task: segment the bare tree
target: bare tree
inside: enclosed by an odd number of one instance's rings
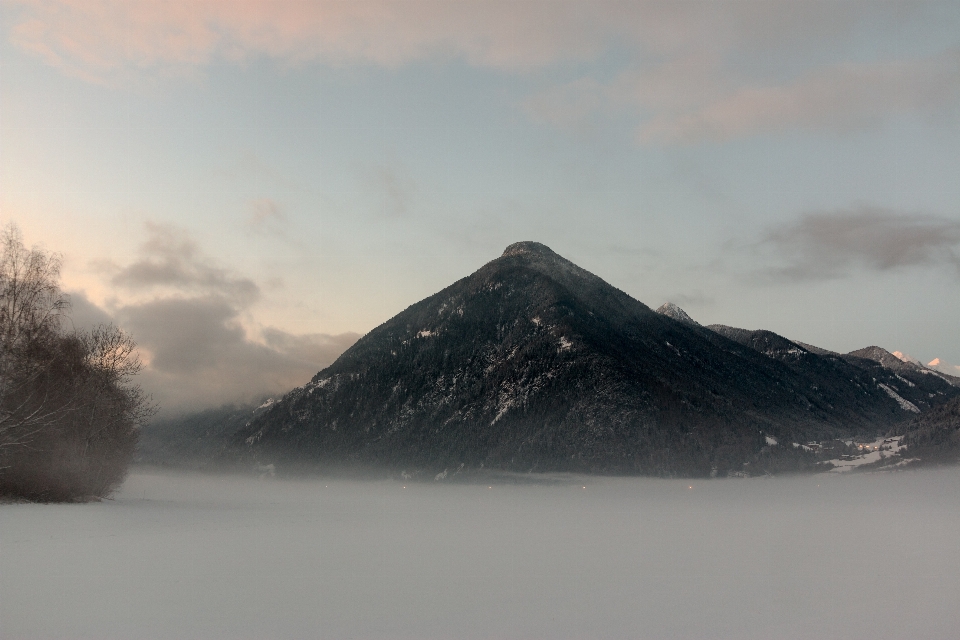
[[[57,403],[39,383],[51,364],[50,343],[59,332],[63,313],[69,304],[59,290],[60,256],[27,249],[23,244],[21,234],[16,226],[8,225],[0,236],[0,399],[0,452],[19,446],[27,446],[32,439],[52,417],[59,413]]]
[[[63,331],[63,322],[70,304],[59,288],[59,256],[24,247],[18,228],[10,225],[0,234],[0,494],[43,500],[64,500],[107,495],[122,481],[136,446],[139,428],[153,409],[133,378],[141,368],[132,339],[114,326],[101,326],[87,333]]]

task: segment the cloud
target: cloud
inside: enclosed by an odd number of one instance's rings
[[[548,124],[560,129],[582,129],[590,125],[595,115],[608,109],[611,102],[611,88],[603,85],[591,77],[583,77],[568,83],[557,85],[531,95],[524,100],[522,105],[527,114],[540,123]]]
[[[612,118],[641,144],[691,144],[799,129],[836,132],[872,128],[902,113],[938,114],[958,109],[960,12],[955,3],[913,0],[899,2],[791,0],[684,1],[654,0],[460,0],[350,0],[195,0],[190,3],[119,0],[14,0],[7,19],[12,43],[68,73],[101,83],[131,77],[188,74],[215,64],[270,59],[282,65],[372,65],[393,68],[420,61],[452,60],[511,73],[551,69],[544,77],[562,78],[533,92],[521,105],[537,122],[577,131],[598,118]],[[557,69],[577,72],[578,77],[564,79]],[[939,53],[932,53],[931,42],[941,42]]]
[[[122,307],[116,311],[118,319],[136,335],[139,343],[151,352],[150,363],[152,369],[173,374],[190,374],[221,362],[233,351],[235,346],[245,342],[245,331],[238,321],[238,309],[224,298],[215,296],[195,298],[159,298],[149,302]]]
[[[251,208],[251,212],[249,220],[250,225],[255,228],[261,228],[271,222],[278,223],[284,222],[286,218],[278,203],[269,198],[260,198],[253,200],[250,204]]]
[[[848,132],[876,127],[891,117],[907,113],[927,114],[956,109],[960,103],[960,49],[952,49],[937,55],[916,61],[895,61],[867,64],[844,63],[814,70],[788,83],[763,86],[744,86],[698,105],[689,111],[681,109],[664,109],[639,128],[639,136],[642,141],[695,142],[702,140],[723,141],[743,136],[797,129],[820,131]]]
[[[267,346],[289,358],[295,359],[312,366],[330,364],[360,338],[360,334],[350,332],[339,334],[325,334],[321,333],[303,334],[292,334],[269,326],[261,332]]]
[[[822,279],[839,277],[858,267],[878,271],[889,271],[900,268],[950,266],[960,275],[960,220],[931,215],[903,213],[879,208],[862,207],[855,209],[832,212],[815,212],[804,214],[795,222],[770,230],[757,247],[766,252],[772,252],[774,261],[779,264],[764,272],[765,277],[778,281]]]
[[[378,212],[382,217],[399,218],[407,216],[410,211],[410,207],[417,190],[416,184],[404,167],[380,165],[374,167],[367,173],[365,181],[370,187],[372,192],[378,196]]]
[[[80,331],[87,331],[99,325],[111,324],[115,321],[108,312],[91,302],[84,291],[72,291],[68,292],[70,302],[70,310],[68,316],[67,329],[71,328]]]
[[[935,12],[936,3],[785,3],[773,2],[675,3],[672,11],[654,3],[644,3],[642,13],[648,26],[637,35],[640,45],[617,75],[602,81],[596,72],[538,90],[521,102],[534,121],[575,132],[591,127],[601,118],[634,123],[635,139],[640,144],[695,144],[707,141],[716,142],[793,130],[845,133],[877,128],[898,115],[915,114],[930,118],[960,112],[960,47],[955,36],[951,45],[931,53],[904,56],[905,51],[929,49],[907,35],[910,23],[952,24],[960,30],[960,12]],[[860,60],[861,52],[844,49],[867,27],[880,52],[873,61]]]
[[[227,270],[217,266],[200,254],[198,247],[185,231],[169,225],[147,223],[149,238],[140,248],[141,258],[135,262],[118,270],[111,279],[112,284],[132,291],[143,292],[159,288],[171,289],[181,292],[221,295],[246,305],[258,299],[260,295],[259,287],[250,279],[232,274]]]
[[[279,203],[270,198],[263,197],[251,200],[249,204],[249,212],[246,219],[246,225],[247,231],[260,238],[271,238],[282,242],[292,248],[303,250],[305,246],[302,241],[291,236],[288,232],[288,219],[283,209]]]
[[[227,300],[216,296],[192,298],[163,298],[117,309],[117,321],[134,336],[144,353],[147,366],[141,377],[143,386],[154,394],[165,411],[204,408],[230,402],[254,400],[267,394],[283,393],[306,382],[318,371],[330,364],[360,336],[356,334],[329,335],[325,334],[293,335],[274,328],[264,329],[262,342],[252,339],[239,321],[240,311]]]
[[[628,69],[606,84],[587,77],[539,91],[524,100],[522,107],[535,120],[561,129],[578,130],[593,123],[597,116],[614,117],[625,116],[636,123],[636,140],[643,144],[694,144],[705,141],[722,142],[738,138],[795,130],[847,133],[876,128],[897,115],[914,114],[925,116],[960,112],[960,47],[928,57],[910,61],[896,60],[871,63],[840,63],[818,67],[786,81],[776,82],[735,77],[715,59],[708,60],[693,56],[666,62],[648,70]]]
[[[630,24],[637,23],[636,8],[629,2],[592,3],[557,0],[542,2],[425,0],[413,1],[194,0],[190,2],[145,2],[135,0],[15,0],[20,9],[13,21],[12,40],[20,47],[43,57],[48,63],[87,78],[103,79],[130,69],[176,73],[222,60],[234,62],[266,57],[293,64],[319,60],[332,64],[365,63],[393,67],[424,58],[456,56],[478,66],[513,69],[544,65],[560,59],[581,59],[597,55],[608,46],[608,38],[630,38]]]
[[[148,238],[140,249],[140,257],[125,267],[113,267],[110,284],[135,295],[108,311],[90,302],[82,292],[72,294],[74,326],[79,329],[110,321],[130,333],[138,345],[145,366],[138,381],[159,402],[162,411],[196,410],[233,402],[255,400],[267,394],[280,394],[306,382],[318,371],[326,367],[359,338],[359,334],[293,334],[274,327],[247,327],[252,306],[260,296],[260,287],[250,279],[214,264],[186,232],[171,226],[148,224]]]

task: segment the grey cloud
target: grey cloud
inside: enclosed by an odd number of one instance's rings
[[[13,44],[72,74],[100,83],[129,76],[177,75],[220,62],[235,63],[266,57],[287,63],[370,64],[391,68],[426,60],[462,60],[472,65],[510,72],[579,67],[612,57],[623,59],[624,76],[611,81],[597,75],[564,82],[529,98],[523,105],[537,120],[575,130],[595,116],[628,116],[641,142],[671,143],[722,140],[797,127],[834,130],[872,126],[895,113],[937,111],[956,104],[956,56],[949,51],[917,64],[903,60],[903,51],[925,50],[927,41],[955,43],[960,17],[956,2],[911,0],[880,2],[869,0],[740,0],[725,2],[705,0],[552,0],[528,2],[377,0],[335,3],[264,0],[194,3],[188,12],[175,3],[114,3],[108,12],[66,0],[21,0],[10,27]],[[884,63],[854,65],[864,39],[869,39]]]
[[[956,27],[960,14],[942,3],[803,2],[708,2],[637,3],[642,26],[636,27],[639,45],[618,75],[606,80],[589,75],[537,91],[521,103],[532,120],[578,133],[603,118],[619,123],[632,121],[639,144],[691,144],[707,141],[720,141],[797,129],[843,133],[875,128],[902,114],[916,114],[931,121],[960,112],[960,51],[954,36],[940,52],[908,58],[901,52],[916,49],[916,37],[905,34]],[[867,62],[857,60],[849,45],[864,34],[881,44],[878,59]]]
[[[829,46],[849,38],[851,30],[864,23],[888,29],[906,24],[912,16],[938,12],[950,16],[950,3],[913,0],[898,2],[795,0],[740,0],[736,2],[648,0],[553,0],[526,2],[467,0],[456,2],[374,0],[332,3],[267,0],[251,0],[242,4],[217,2],[195,3],[188,12],[174,4],[115,3],[110,12],[67,0],[20,0],[20,11],[12,15],[12,42],[68,72],[95,80],[132,67],[142,72],[200,67],[220,61],[238,63],[265,56],[295,64],[324,59],[335,64],[355,62],[391,67],[426,59],[461,59],[478,66],[509,70],[526,70],[567,61],[591,60],[617,48],[636,55],[639,50],[666,56],[693,49],[723,53],[735,41],[756,50],[780,47]]]
[[[143,387],[155,396],[163,412],[204,408],[230,402],[254,400],[266,394],[282,393],[309,380],[317,371],[329,365],[360,336],[353,334],[293,334],[270,327],[252,335],[240,320],[261,293],[254,281],[214,264],[185,232],[171,226],[150,224],[148,241],[142,245],[139,260],[113,273],[112,284],[136,291],[138,301],[115,308],[114,322],[129,332],[140,347],[145,366],[140,378]],[[109,315],[90,304],[81,293],[74,301],[81,325]],[[264,199],[255,210],[263,223],[282,215],[274,202]]]
[[[925,214],[909,214],[880,208],[863,207],[844,211],[806,213],[794,222],[769,230],[757,247],[760,251],[773,254],[774,266],[764,272],[765,277],[775,280],[800,280],[834,278],[841,276],[858,267],[879,271],[887,271],[899,268],[948,266],[960,273],[960,220]]]
[[[288,232],[288,218],[282,206],[273,199],[264,197],[252,200],[249,204],[249,211],[246,221],[246,228],[256,236],[278,240],[292,248],[305,249],[303,242],[292,237]]]
[[[269,198],[259,198],[251,201],[251,213],[249,221],[254,228],[260,228],[271,222],[284,222],[286,218],[278,203]]]
[[[305,363],[319,370],[329,365],[360,338],[360,334],[351,332],[339,334],[324,334],[320,333],[306,334],[292,334],[269,326],[262,331],[262,335],[267,346],[288,357]]]
[[[693,54],[667,60],[643,69],[627,69],[606,84],[589,77],[545,89],[527,98],[521,106],[533,120],[561,129],[579,131],[596,122],[598,117],[625,118],[636,123],[636,139],[642,143],[692,143],[727,140],[794,129],[843,133],[872,129],[903,113],[931,117],[960,112],[960,49],[953,48],[922,59],[856,63],[836,61],[818,66],[785,80],[743,77],[716,59]]]
[[[103,324],[111,324],[115,321],[109,313],[89,300],[84,291],[72,291],[68,293],[70,301],[70,308],[68,326],[78,331],[86,331]]]
[[[415,182],[404,167],[380,165],[372,168],[365,177],[372,190],[379,197],[378,208],[380,215],[387,217],[404,217],[409,214],[411,205],[417,190]]]
[[[535,121],[553,126],[560,129],[583,129],[589,126],[596,115],[608,109],[611,89],[591,77],[584,77],[568,83],[552,87],[529,96],[522,105],[527,114]]]
[[[201,254],[196,244],[187,233],[172,226],[148,223],[147,227],[150,237],[141,247],[141,259],[123,268],[113,276],[112,283],[132,290],[149,290],[156,287],[168,287],[182,292],[212,294],[227,296],[246,305],[258,299],[260,294],[259,288],[252,280],[232,274],[227,270],[213,264]]]
[[[786,83],[765,85],[746,83],[724,94],[688,109],[661,110],[639,128],[640,141],[694,142],[705,140],[722,141],[739,137],[792,129],[844,132],[862,130],[878,126],[891,117],[906,113],[929,114],[955,112],[960,104],[960,49],[952,49],[928,58],[912,61],[897,60],[868,64],[841,63],[817,69]]]
[[[164,298],[120,308],[115,315],[121,326],[130,331],[144,352],[146,367],[141,377],[143,386],[155,396],[164,411],[205,408],[228,402],[253,400],[266,394],[282,393],[305,382],[318,371],[331,363],[358,338],[357,334],[326,335],[320,334],[295,335],[271,327],[263,331],[263,344],[248,335],[239,322],[239,309],[228,299],[216,296],[192,298]]]
[[[158,371],[175,374],[192,374],[235,353],[235,347],[245,342],[245,332],[238,322],[238,310],[225,299],[213,296],[193,299],[174,298],[160,299],[138,305],[127,306],[118,310],[117,315],[121,322],[133,332],[139,344],[151,352],[150,367]]]

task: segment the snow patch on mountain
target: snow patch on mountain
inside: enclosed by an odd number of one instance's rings
[[[906,411],[910,411],[916,413],[920,413],[919,409],[916,405],[900,396],[896,391],[886,384],[878,383],[878,387],[882,389],[892,398],[897,401],[897,402],[901,408]]]

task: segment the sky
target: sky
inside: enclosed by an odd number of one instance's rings
[[[71,297],[76,327],[111,321],[133,334],[146,367],[140,380],[165,410],[195,409],[277,393],[304,383],[362,335],[407,307],[476,270],[518,240],[536,240],[652,307],[672,300],[700,322],[767,330],[843,353],[873,344],[927,361],[960,362],[960,2],[645,1],[237,1],[0,0],[0,222],[19,226],[26,242],[63,255],[62,284]]]

